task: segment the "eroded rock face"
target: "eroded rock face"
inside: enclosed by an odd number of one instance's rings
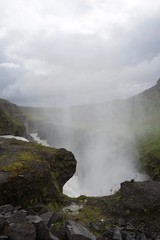
[[[39,202],[46,203],[54,200],[56,201],[60,201],[62,196],[62,188],[65,182],[66,182],[72,177],[75,172],[76,168],[76,161],[72,153],[64,149],[55,149],[43,146],[39,144],[31,143],[24,142],[13,139],[8,139],[0,138],[0,204],[5,204],[10,203],[14,205],[20,204],[24,206],[35,203]]]

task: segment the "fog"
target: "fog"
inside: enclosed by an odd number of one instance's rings
[[[129,101],[121,100],[110,102],[105,104],[77,106],[59,111],[54,109],[43,112],[47,120],[45,124],[40,124],[39,136],[44,139],[47,139],[50,146],[59,148],[63,147],[73,152],[77,161],[77,167],[75,175],[64,187],[64,193],[71,196],[78,196],[83,194],[90,196],[99,196],[114,193],[119,187],[121,182],[133,179],[137,181],[146,179],[146,177],[137,170],[138,150],[136,140],[136,129],[133,125],[133,121],[139,121],[132,115],[132,107]]]

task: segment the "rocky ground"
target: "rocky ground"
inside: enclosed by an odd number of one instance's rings
[[[121,185],[121,189],[113,195],[104,197],[94,197],[89,198],[84,196],[76,199],[72,199],[65,197],[63,199],[63,203],[55,205],[55,200],[46,206],[41,204],[30,207],[23,208],[20,206],[4,205],[0,207],[0,239],[23,240],[53,240],[59,239],[70,240],[91,239],[126,240],[152,240],[160,240],[160,219],[159,215],[160,207],[160,182],[125,182]]]

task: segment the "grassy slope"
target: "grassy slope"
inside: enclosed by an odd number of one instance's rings
[[[6,134],[11,134],[16,135],[23,136],[26,134],[24,124],[24,117],[17,106],[15,104],[11,103],[8,101],[1,99],[0,100],[0,133],[1,135]]]

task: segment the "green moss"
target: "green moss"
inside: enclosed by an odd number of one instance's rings
[[[27,168],[26,167],[23,163],[18,162],[14,162],[6,166],[0,167],[0,171],[6,171],[17,174],[17,173],[23,169],[23,168]]]
[[[24,161],[34,161],[32,160],[36,161],[39,161],[40,159],[40,157],[30,151],[31,152],[27,151],[21,151],[23,152],[18,152],[16,156],[17,160]]]

